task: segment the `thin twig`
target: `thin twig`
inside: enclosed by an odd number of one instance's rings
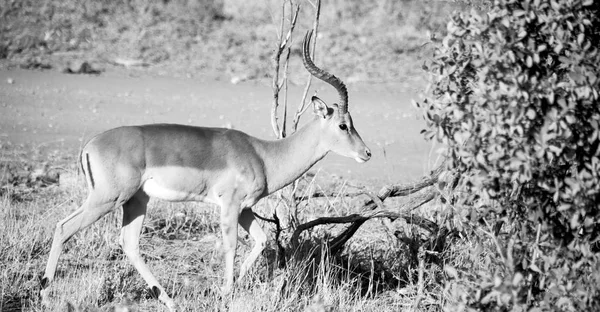
[[[272,61],[273,67],[273,76],[272,85],[273,99],[271,111],[271,124],[275,134],[279,139],[281,133],[278,120],[278,114],[277,112],[279,104],[279,95],[280,91],[279,74],[280,62],[281,54],[285,46],[283,44],[284,40],[283,35],[284,31],[285,13],[286,2],[284,0],[282,3],[282,11],[280,27],[277,37],[278,37],[278,46],[274,53]]]
[[[290,27],[285,40],[282,46],[287,46],[285,59],[284,63],[283,80],[282,79],[283,87],[283,102],[284,100],[283,108],[282,125],[280,131],[280,137],[282,138],[286,137],[287,121],[288,95],[288,75],[289,63],[291,52],[291,41],[293,32],[296,25],[298,15],[300,8],[297,4],[294,14],[293,12],[293,17],[290,23]],[[290,1],[289,1],[291,8],[293,4],[291,0]]]

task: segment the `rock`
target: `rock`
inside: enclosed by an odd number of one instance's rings
[[[142,60],[133,59],[117,58],[112,62],[116,65],[118,65],[123,66],[128,68],[131,67],[146,67],[150,65],[150,64]]]
[[[92,74],[96,75],[101,74],[102,70],[96,68],[86,61],[82,61],[84,62],[79,62],[70,64],[67,68],[65,68],[63,72],[71,74]]]

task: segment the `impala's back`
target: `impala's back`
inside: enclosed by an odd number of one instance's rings
[[[216,188],[220,185],[229,187],[240,182],[241,175],[262,176],[262,163],[255,151],[252,143],[255,139],[240,131],[218,128],[195,127],[175,124],[155,124],[149,125],[121,127],[107,131],[93,138],[82,150],[82,159],[90,187],[94,189],[98,187],[107,194],[120,193],[124,200],[141,189],[150,196],[169,201],[205,201],[218,204],[220,195]]]

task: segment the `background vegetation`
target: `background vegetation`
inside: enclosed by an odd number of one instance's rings
[[[271,74],[270,60],[276,47],[278,26],[281,8],[280,1],[204,0],[161,1],[122,0],[116,1],[45,1],[26,0],[22,1],[2,0],[0,28],[0,58],[27,67],[63,66],[71,60],[84,60],[105,67],[119,59],[135,59],[151,65],[154,72],[170,75],[199,75],[225,73],[225,77],[264,78]],[[349,82],[399,80],[406,79],[419,70],[423,52],[430,40],[427,32],[443,34],[451,10],[468,6],[464,2],[430,1],[336,1],[324,1],[322,12],[321,45],[317,57],[331,70]],[[304,1],[299,17],[300,34],[311,26],[312,6]],[[299,59],[294,57],[289,73],[303,73]],[[298,42],[293,51],[300,56],[300,46]],[[403,68],[394,68],[389,64],[397,64]],[[339,63],[339,59],[353,61]]]

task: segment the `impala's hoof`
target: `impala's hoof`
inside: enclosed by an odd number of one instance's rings
[[[163,303],[167,308],[170,312],[174,312],[178,310],[178,307],[172,299],[168,296],[166,292],[162,291],[159,287],[155,286],[154,286],[149,289],[150,294],[156,299],[157,299]]]
[[[158,299],[160,298],[162,293],[161,293],[160,289],[156,286],[154,286],[148,289],[148,290],[150,294],[154,299]]]

